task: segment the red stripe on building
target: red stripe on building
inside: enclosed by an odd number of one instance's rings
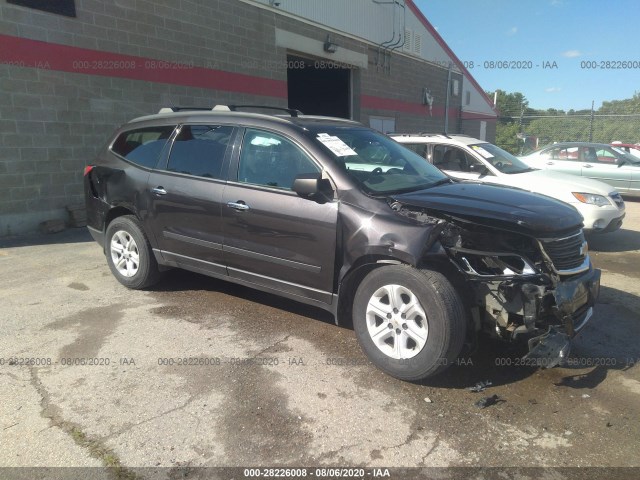
[[[0,34],[0,63],[23,67],[47,69],[74,73],[130,79],[233,92],[245,93],[287,99],[287,82],[225,71],[192,66],[161,60],[82,48],[34,40]],[[443,116],[445,111],[444,106],[434,106],[431,113],[426,105],[398,100],[366,95],[361,95],[361,106],[365,108],[429,116]],[[455,117],[459,114],[457,109],[449,109],[449,117]]]
[[[193,87],[251,94],[280,98],[287,98],[287,82],[225,71],[193,66],[162,60],[82,48],[28,39],[0,34],[0,63],[22,67],[39,68],[75,73],[122,78]]]
[[[444,115],[445,110],[444,106],[433,106],[431,113],[428,107],[429,106],[395,99],[384,98],[366,95],[361,95],[361,106],[370,109],[384,110],[398,112],[429,116],[431,115],[440,117]],[[458,110],[454,108],[449,108],[449,117],[457,117],[458,113]]]
[[[470,112],[464,112],[463,110],[462,115],[462,119],[467,120],[480,120],[497,121],[497,116],[482,113]]]

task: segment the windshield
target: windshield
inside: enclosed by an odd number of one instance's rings
[[[511,154],[492,144],[488,143],[480,143],[482,144],[469,145],[469,147],[482,157],[485,161],[489,162],[492,166],[501,172],[507,174],[513,174],[522,173],[534,170],[523,162]]]
[[[624,158],[625,162],[636,164],[640,163],[640,158],[636,157],[633,155],[618,147],[611,147],[614,151]]]
[[[389,138],[370,129],[357,127],[315,126],[309,128],[314,139],[358,185],[364,192],[373,195],[381,195],[418,190],[451,181],[448,177],[415,153]]]

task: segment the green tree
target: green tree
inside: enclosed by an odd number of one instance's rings
[[[488,93],[488,96],[496,95],[496,109],[498,112],[498,116],[496,128],[496,144],[502,148],[514,154],[519,154],[521,149],[522,141],[517,137],[521,130],[520,117],[526,114],[531,115],[534,111],[528,108],[528,101],[522,93],[518,92],[508,93],[502,90],[498,90],[494,93]]]
[[[496,98],[496,108],[498,111],[500,117],[519,117],[523,112],[527,113],[529,103],[525,96],[519,92],[508,93],[499,89],[494,93],[497,93]],[[490,97],[493,94],[489,94]]]
[[[603,102],[602,106],[598,109],[598,113],[607,114],[640,114],[640,92],[635,92],[632,98],[630,99],[607,101]]]
[[[523,137],[537,137],[539,147],[553,142],[570,141],[589,141],[591,133],[592,141],[600,143],[609,143],[613,141],[620,141],[624,143],[633,143],[640,142],[640,93],[636,92],[631,99],[605,101],[591,118],[591,109],[570,110],[566,112],[552,108],[541,110],[531,108],[525,96],[519,92],[509,93],[498,89],[496,104],[498,115],[496,131],[496,145],[514,154],[523,153],[524,142]]]

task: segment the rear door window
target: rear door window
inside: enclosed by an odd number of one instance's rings
[[[617,156],[613,152],[608,149],[601,149],[596,152],[597,157],[597,161],[601,163],[605,163],[614,164],[618,162]]]
[[[173,143],[167,166],[168,171],[202,177],[217,179],[221,178],[221,172],[225,154],[233,132],[233,127],[216,125],[183,125]]]
[[[112,151],[129,161],[138,165],[148,168],[154,168],[164,147],[176,126],[156,126],[137,129],[127,131],[120,134],[111,147]]]
[[[579,161],[579,147],[557,147],[559,148],[554,148],[546,152],[548,156],[547,158],[551,160],[572,161]]]
[[[418,144],[420,143],[412,144],[402,143],[402,145],[417,154],[426,159],[428,159],[428,144]]]
[[[434,148],[434,165],[442,170],[460,172],[471,172],[471,165],[481,165],[478,161],[459,148],[451,146],[441,145],[436,145]]]

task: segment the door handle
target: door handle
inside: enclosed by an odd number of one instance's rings
[[[556,163],[552,162],[547,162],[546,165],[553,165]]]
[[[249,210],[250,207],[243,202],[245,201],[240,200],[236,202],[228,202],[227,205],[230,208],[232,208],[239,211],[244,211]]]
[[[167,191],[161,186],[160,186],[153,188],[151,191],[157,195],[166,195],[167,193]]]
[[[589,164],[586,164],[582,166],[585,168],[593,168],[593,166]]]

